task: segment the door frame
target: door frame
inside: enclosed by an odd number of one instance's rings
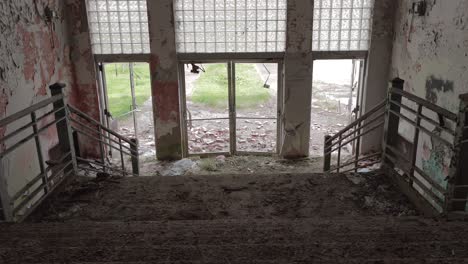
[[[183,155],[185,157],[196,156],[205,157],[217,155],[223,155],[227,156],[236,155],[253,155],[270,156],[279,154],[281,146],[280,144],[282,136],[282,115],[284,107],[284,60],[279,58],[277,59],[203,59],[179,60],[178,64],[179,82],[179,100],[181,116],[182,139]],[[229,148],[229,152],[190,153],[188,149],[188,140],[186,94],[185,71],[185,65],[191,63],[198,64],[221,63],[227,63],[228,91],[228,97],[229,111],[228,115],[229,123],[229,140],[230,144]],[[236,84],[235,83],[236,76],[235,67],[235,63],[275,63],[278,65],[277,104],[277,111],[276,122],[277,126],[276,139],[276,148],[275,152],[264,152],[242,151],[237,151],[237,141],[236,124],[237,118],[236,114],[235,91]]]

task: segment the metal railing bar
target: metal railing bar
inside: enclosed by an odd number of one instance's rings
[[[33,112],[59,100],[63,99],[63,95],[59,94],[44,100],[29,107],[16,113],[1,120],[0,121],[0,127],[4,127],[12,122],[17,120],[28,115],[32,112]]]
[[[277,120],[277,118],[275,117],[236,117],[236,119],[247,120]]]
[[[46,168],[44,173],[41,173],[35,177],[27,184],[17,192],[16,193],[16,194],[12,196],[11,200],[16,200],[21,196],[29,189],[39,180],[43,177],[47,175],[47,173],[53,169],[54,168],[56,168],[56,166],[52,166],[51,168],[50,166]],[[58,162],[58,163],[62,163],[63,161],[71,155],[71,152],[67,152]]]
[[[119,151],[121,150],[117,148],[113,146],[113,145],[106,142],[83,131],[75,127],[71,128],[75,131],[95,140],[99,142],[101,142],[108,146],[117,150]],[[123,151],[121,151],[127,155],[132,156],[134,156],[133,155],[127,152]]]
[[[330,170],[336,170],[336,169],[345,167],[354,163],[357,161],[357,162],[379,156],[383,153],[379,152],[377,153],[375,153],[358,158],[360,159],[350,161],[343,164],[339,167],[335,166]]]
[[[77,160],[83,162],[90,163],[99,166],[104,167],[117,172],[121,172],[130,175],[137,176],[139,176],[132,173],[133,172],[128,172],[117,168],[101,164],[101,163],[94,161],[77,157]],[[91,167],[86,168],[82,166],[80,168],[84,170],[89,170],[97,172],[102,172],[101,170],[95,169]]]
[[[345,139],[352,135],[356,135],[356,133],[358,130],[362,130],[363,128],[367,127],[372,124],[376,121],[383,117],[385,114],[385,112],[379,114],[369,121],[365,122],[365,124],[360,126],[360,127],[354,129],[349,133],[348,133],[344,136],[341,139],[341,141]],[[331,148],[332,147],[339,143],[340,141],[336,141],[335,143],[331,144]],[[344,135],[344,131],[340,131],[343,132]]]
[[[341,173],[344,173],[352,171],[358,169],[368,167],[381,162],[382,161],[379,160],[372,162],[368,164],[355,167],[353,167],[353,168],[342,171]]]
[[[436,182],[430,177],[422,170],[419,167],[415,166],[414,167],[415,171],[426,181],[433,187],[437,189],[440,193],[445,194],[447,190],[443,188],[440,184]]]
[[[37,118],[35,122],[30,122],[23,126],[10,133],[2,138],[0,138],[0,143],[5,141],[18,134],[28,128],[39,123],[39,121],[46,117],[47,116],[53,114],[57,112],[66,109],[63,107],[57,110],[53,110],[45,114],[38,118]]]
[[[410,162],[402,162],[398,163],[396,159],[390,155],[386,154],[384,157],[384,159],[388,159],[394,164],[396,164],[401,165],[397,167],[401,169],[406,173],[404,174],[408,175],[408,170],[409,172],[408,164],[406,164]],[[396,167],[395,165],[394,167]]]
[[[455,185],[454,188],[468,188],[468,185]]]
[[[208,121],[223,120],[229,120],[229,118],[208,118],[204,119],[190,119],[191,122],[196,121]]]
[[[25,197],[25,199],[21,201],[21,203],[14,207],[13,212],[14,215],[20,210],[33,198],[39,193],[39,191],[43,190],[47,185],[48,184],[44,183],[40,185],[35,189],[35,190]],[[63,172],[68,166],[72,164],[72,161],[69,161],[56,173],[49,178],[52,180],[57,176],[55,175],[57,175]],[[46,195],[46,193],[43,194]]]
[[[103,133],[99,133],[99,131],[97,130],[95,130],[76,120],[70,119],[71,121],[76,123],[82,127],[83,128],[84,128],[92,133],[94,133],[98,134],[104,138],[109,140],[117,144],[121,144],[121,142],[115,140],[108,136]],[[124,147],[130,151],[131,151],[131,148],[126,146],[127,145],[121,145]],[[71,126],[74,128],[76,127]],[[119,140],[121,140],[120,138]]]
[[[404,156],[406,155],[399,150],[390,145],[387,144],[385,147],[395,154],[395,155],[400,157],[401,158],[406,162],[407,162],[409,165],[410,161],[407,157]]]
[[[337,148],[332,149],[330,152],[324,153],[327,154],[331,153],[337,150],[351,142],[357,138],[361,137],[375,130],[384,124],[384,121],[381,121],[369,129],[364,132],[362,132],[360,133],[348,140],[343,143],[339,144]]]
[[[455,135],[455,131],[450,130],[449,128],[440,126],[440,124],[436,121],[428,117],[423,114],[418,114],[417,111],[414,110],[407,106],[403,104],[401,104],[392,100],[390,100],[391,103],[400,107],[404,108],[408,111],[412,113],[417,117],[421,117],[421,118],[435,126],[440,129],[443,130],[452,135]]]
[[[76,109],[69,105],[67,105],[70,111],[71,112],[76,114],[82,118],[83,118],[87,120],[99,127],[100,127],[107,132],[113,135],[134,146],[138,146],[132,142],[128,139],[122,136],[116,132],[112,130],[105,127],[100,123],[94,119],[88,116],[84,113],[77,109]],[[72,116],[69,120],[73,120]]]
[[[423,191],[431,196],[438,204],[438,205],[442,207],[444,203],[442,199],[430,189],[419,180],[418,178],[414,177],[412,178],[413,182],[417,184],[419,188],[423,189]]]
[[[19,141],[1,153],[0,154],[0,159],[2,158],[13,151],[17,148],[33,138],[37,135],[38,135],[46,129],[53,125],[65,120],[66,118],[66,116],[59,119],[55,120],[51,123],[47,124],[47,125],[40,128],[37,132],[38,133],[33,133]]]
[[[34,211],[36,207],[40,205],[44,199],[45,199],[58,187],[63,180],[67,178],[73,171],[74,170],[71,170],[65,174],[64,175],[62,179],[61,179],[57,182],[50,188],[50,192],[39,198],[24,214],[17,218],[18,221],[21,222],[25,219]]]
[[[409,166],[406,164],[406,169],[405,166],[401,167],[400,167],[404,172],[408,179],[412,180],[413,182],[414,183],[415,183],[424,191],[429,194],[434,198],[435,198],[440,206],[442,206],[443,202],[442,202],[440,197],[439,197],[431,190],[420,181],[420,180],[415,177],[411,177],[409,174]],[[396,164],[405,165],[405,164],[399,163],[392,157],[388,155],[387,155],[384,157],[388,159],[394,164]]]
[[[387,100],[386,98],[385,100],[384,100],[378,104],[368,112],[363,115],[344,128],[343,127],[342,131],[346,131],[355,126],[361,121],[365,120],[366,119],[379,110],[386,106]],[[329,141],[336,139],[339,135],[341,133],[337,133],[328,140]]]
[[[445,144],[453,151],[454,147],[452,143],[451,143],[439,136],[435,134],[431,131],[427,129],[422,126],[419,126],[412,120],[403,115],[396,112],[392,110],[389,110],[389,112],[404,119],[414,127],[417,129],[419,129],[427,133],[429,136],[437,138],[439,140]]]
[[[439,114],[441,114],[445,117],[453,121],[457,121],[458,117],[457,115],[441,107],[431,103],[417,96],[402,90],[398,89],[396,89],[392,87],[391,89],[390,87],[390,93],[393,93],[401,95],[406,98],[421,105],[426,108],[427,108]]]

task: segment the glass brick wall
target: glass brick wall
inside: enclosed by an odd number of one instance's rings
[[[241,52],[281,52],[285,51],[286,25],[286,0],[174,0],[177,53],[218,53]]]
[[[313,33],[312,46],[312,50],[317,51],[341,51],[364,50],[368,50],[370,37],[371,23],[373,4],[374,0],[314,0],[314,7]]]
[[[133,54],[150,53],[147,8],[146,0],[87,0],[88,16],[93,54]]]

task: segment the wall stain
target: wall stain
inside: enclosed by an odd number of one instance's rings
[[[436,104],[438,100],[438,92],[453,92],[454,90],[454,82],[449,80],[445,80],[437,78],[433,75],[432,75],[427,78],[425,87],[426,89],[426,99],[430,101],[432,103]]]

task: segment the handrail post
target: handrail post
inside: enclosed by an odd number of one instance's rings
[[[13,220],[13,204],[11,200],[11,198],[8,192],[8,189],[7,180],[5,177],[3,164],[3,160],[0,159],[0,203],[2,207],[3,217],[1,214],[0,216],[0,220],[4,220],[8,222],[14,221]]]
[[[329,139],[331,139],[331,135],[325,135],[324,140],[324,161],[323,170],[324,172],[328,172],[330,170],[331,156],[331,147],[332,141]]]
[[[399,116],[391,113],[390,110],[396,113],[400,113],[400,107],[397,105],[391,103],[390,100],[401,104],[402,100],[402,96],[398,94],[392,93],[389,89],[388,93],[385,119],[384,132],[384,136],[382,148],[382,165],[389,165],[389,167],[393,167],[395,165],[392,162],[386,159],[386,146],[389,145],[394,146],[398,137],[399,121]],[[392,85],[391,87],[397,89],[403,90],[404,84],[404,79],[396,78],[391,81]]]
[[[134,175],[139,175],[139,161],[138,144],[138,140],[134,138],[131,138],[130,141],[135,144],[130,144],[131,151],[132,157],[131,156],[132,166],[132,171]]]
[[[456,188],[457,185],[468,185],[468,175],[466,172],[468,169],[468,164],[465,162],[468,158],[468,141],[468,131],[467,127],[468,123],[468,94],[464,94],[460,96],[460,104],[454,143],[454,151],[451,159],[447,187],[447,193],[445,197],[445,214],[453,210],[458,211],[465,211],[467,202],[463,201],[452,202],[451,198],[462,199],[468,199],[468,188]]]
[[[42,176],[42,182],[44,185],[44,193],[48,193],[49,189],[48,176],[45,172],[46,170],[44,165],[44,161],[42,153],[42,149],[39,135],[38,130],[36,113],[34,111],[30,113],[31,119],[33,123],[33,132],[35,135],[36,153],[37,151],[39,165]]]
[[[55,112],[55,120],[65,117],[65,122],[58,122],[56,125],[59,142],[59,146],[63,153],[67,153],[70,152],[73,168],[74,173],[77,174],[77,165],[76,154],[74,146],[73,137],[70,118],[70,113],[68,109],[65,105],[64,97],[63,99],[57,101],[53,103],[53,109],[57,110],[64,107],[64,110]],[[63,90],[67,85],[60,83],[56,83],[48,87],[51,89],[51,95],[54,96],[59,94],[63,94]],[[68,173],[68,171],[64,169],[64,174]]]

